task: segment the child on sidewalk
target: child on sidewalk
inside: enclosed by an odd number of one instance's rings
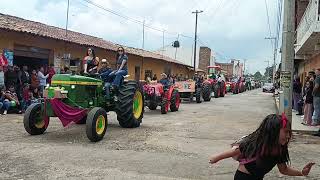
[[[311,125],[312,123],[313,107],[313,97],[312,93],[313,89],[313,82],[311,81],[307,81],[306,84],[306,86],[304,94],[304,98],[303,98],[305,102],[304,111],[304,120],[302,124],[307,125]]]
[[[294,176],[307,176],[309,173],[314,163],[309,163],[300,171],[292,168],[288,166],[288,162],[290,161],[288,149],[288,144],[291,137],[291,132],[290,125],[285,115],[280,116],[275,114],[271,114],[266,117],[263,121],[260,126],[256,131],[240,140],[239,142],[234,144],[232,149],[210,158],[210,163],[214,164],[224,159],[232,157],[239,161],[239,165],[233,180],[262,180],[266,174],[270,172],[276,164],[280,172],[285,175]]]

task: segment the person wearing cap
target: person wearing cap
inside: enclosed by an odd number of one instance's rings
[[[101,77],[101,78],[105,83],[105,88],[106,98],[109,99],[110,97],[110,84],[112,80],[111,79],[109,76],[109,75],[112,71],[112,70],[109,63],[106,59],[102,59],[101,62],[101,67],[98,72],[100,77]]]
[[[161,76],[162,77],[160,81],[159,81],[164,87],[168,87],[170,84],[169,80],[166,74],[164,73],[162,73]]]

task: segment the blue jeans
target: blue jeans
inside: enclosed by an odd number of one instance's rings
[[[110,79],[111,78],[115,77],[115,79],[113,81],[112,85],[117,86],[115,87],[119,87],[121,83],[121,81],[123,77],[124,76],[128,74],[128,71],[126,70],[117,70],[119,71],[114,71],[109,74]]]
[[[1,107],[3,110],[7,110],[8,111],[11,105],[11,102],[9,101],[2,101],[4,102],[0,102],[1,106]]]
[[[320,97],[315,97],[314,95],[313,99],[314,113],[313,111],[312,122],[313,120],[312,124],[319,124],[320,122]]]
[[[107,82],[104,84],[106,96],[106,99],[110,99],[110,86],[111,84]]]
[[[112,82],[112,80],[109,75],[112,73],[110,72],[114,72],[112,70],[108,70],[100,74],[101,77],[104,82]]]

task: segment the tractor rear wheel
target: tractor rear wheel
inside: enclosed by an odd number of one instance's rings
[[[90,141],[95,142],[102,140],[106,132],[107,127],[108,123],[107,118],[107,114],[105,110],[103,108],[95,107],[89,111],[86,122],[86,132],[87,136]]]
[[[181,101],[179,92],[177,90],[173,90],[170,102],[170,110],[173,112],[178,111],[180,106]]]
[[[210,101],[211,99],[211,89],[210,84],[205,83],[204,85],[203,83],[202,92],[202,96],[205,102],[206,101]]]
[[[148,105],[148,108],[151,110],[156,110],[156,109],[158,105],[157,106],[157,102],[153,101],[150,101]]]
[[[130,82],[125,82],[119,89],[119,91],[118,100],[116,104],[116,108],[117,118],[121,127],[126,128],[134,128],[139,127],[143,117],[144,109],[144,100],[143,91],[141,87],[134,81],[128,81]]]
[[[201,90],[202,92],[201,88],[196,88],[196,92],[195,97],[196,95],[196,101],[197,103],[201,103]]]
[[[23,121],[25,130],[31,135],[38,135],[42,134],[46,131],[47,127],[46,123],[45,125],[45,120],[43,114],[42,108],[40,103],[36,103],[31,105],[27,108],[27,109],[25,113]]]

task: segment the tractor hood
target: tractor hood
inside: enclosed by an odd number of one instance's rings
[[[57,74],[53,76],[51,84],[54,85],[83,85],[96,86],[100,86],[104,83],[101,80],[89,77],[81,76],[77,75],[63,74]]]

